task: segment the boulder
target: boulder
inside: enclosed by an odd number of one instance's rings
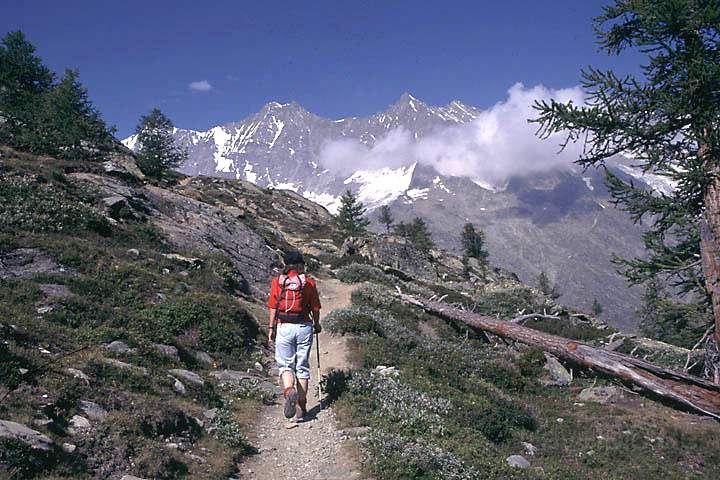
[[[0,420],[0,438],[7,438],[21,442],[33,449],[48,451],[52,448],[53,442],[49,437],[41,433],[31,429],[24,425],[12,421]]]
[[[546,363],[544,367],[548,372],[550,380],[543,383],[550,385],[563,386],[571,385],[572,380],[572,376],[564,366],[559,362],[557,358],[550,354],[545,353]]]
[[[123,354],[134,353],[135,349],[130,348],[124,341],[116,340],[106,345],[105,347],[108,351],[116,353]]]
[[[250,378],[258,378],[257,374],[244,372],[233,370],[218,370],[209,373],[209,377],[210,376],[216,379],[221,382],[235,381],[239,381]]]
[[[187,257],[174,253],[168,254],[162,254],[162,256],[170,260],[176,261],[184,264],[191,268],[197,269],[201,267],[203,263],[202,259],[191,257]]]
[[[183,383],[179,380],[171,375],[168,375],[169,378],[174,381],[173,386],[173,390],[177,393],[181,395],[185,395],[186,393],[186,389]]]
[[[114,359],[103,358],[102,361],[107,364],[123,370],[129,370],[137,374],[143,375],[147,375],[148,373],[147,369],[143,367],[139,367]]]
[[[577,398],[579,401],[600,403],[604,405],[607,404],[615,403],[625,398],[625,392],[620,387],[614,386],[599,386],[597,387],[590,387],[581,391]]]
[[[529,461],[520,455],[511,455],[505,459],[509,466],[514,467],[525,469],[531,466]]]
[[[184,380],[199,386],[204,386],[204,381],[201,376],[193,372],[187,370],[181,369],[172,369],[167,372],[174,377],[178,377]]]
[[[9,278],[26,278],[41,274],[72,274],[75,272],[71,268],[61,265],[48,255],[38,249],[30,248],[20,248],[4,254],[0,254],[0,279]]]
[[[160,344],[152,344],[153,348],[162,354],[175,360],[179,360],[179,355],[178,350],[175,346]]]
[[[525,450],[525,453],[530,456],[535,456],[538,450],[538,448],[532,444],[528,442],[522,442],[522,444]]]
[[[86,385],[90,385],[90,380],[88,376],[83,372],[77,369],[73,368],[66,368],[66,372],[73,376],[75,378],[82,380]]]
[[[107,411],[98,404],[94,402],[85,400],[79,400],[79,406],[80,410],[88,417],[93,420],[103,420],[107,415]]]
[[[77,434],[90,429],[91,425],[90,421],[85,417],[78,415],[74,415],[69,421],[69,426],[68,430],[72,435]]]
[[[427,254],[422,252],[415,247],[405,238],[389,235],[354,241],[357,253],[370,259],[373,264],[392,268],[403,272],[411,277],[433,282],[439,279],[431,257]]]
[[[215,361],[208,353],[201,351],[195,351],[194,354],[195,359],[200,362],[208,365],[212,365],[216,362]]]

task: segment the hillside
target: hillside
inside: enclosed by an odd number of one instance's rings
[[[287,248],[301,248],[323,294],[323,282],[344,283],[352,289],[351,304],[328,313],[323,325],[348,347],[348,355],[325,380],[325,395],[343,430],[319,420],[299,425],[293,435],[307,440],[297,450],[308,457],[328,437],[358,450],[364,473],[382,479],[501,478],[713,478],[720,474],[720,460],[715,445],[720,426],[713,420],[670,408],[586,370],[554,361],[538,351],[453,324],[397,301],[396,289],[426,298],[433,296],[508,320],[520,312],[555,313],[560,320],[531,320],[528,326],[601,346],[621,338],[617,348],[665,365],[682,367],[689,351],[630,336],[547,298],[503,269],[461,264],[460,258],[441,250],[423,255],[404,240],[390,235],[372,235],[346,243],[327,210],[294,192],[262,188],[247,181],[173,174],[159,181],[143,178],[130,155],[118,154],[99,163],[32,156],[1,147],[0,160],[0,472],[11,478],[238,478],[255,478],[247,466],[275,460],[274,443],[258,439],[261,416],[277,409],[274,362],[265,342],[265,289]]]
[[[374,221],[379,205],[389,205],[397,221],[408,221],[419,215],[424,218],[440,246],[459,253],[459,234],[464,223],[471,222],[487,233],[488,248],[495,264],[513,271],[526,283],[534,284],[543,270],[557,286],[564,303],[587,310],[595,296],[604,307],[604,319],[619,328],[634,329],[642,290],[628,287],[611,262],[612,254],[628,258],[646,254],[641,239],[643,228],[633,224],[625,213],[615,208],[605,187],[602,172],[582,170],[569,164],[539,171],[527,170],[529,159],[515,158],[519,166],[511,169],[515,174],[501,184],[482,178],[444,175],[411,157],[393,161],[396,165],[368,167],[361,164],[363,150],[386,144],[392,158],[394,143],[403,141],[416,142],[443,131],[467,127],[487,113],[456,100],[444,106],[430,106],[409,94],[405,94],[385,110],[366,117],[351,117],[335,120],[317,116],[296,103],[268,103],[258,112],[240,121],[217,126],[205,131],[176,129],[174,136],[179,143],[188,149],[189,159],[180,169],[183,173],[241,179],[266,187],[293,190],[335,212],[341,194],[349,187],[369,208],[369,215]],[[609,163],[610,170],[624,179],[633,179],[637,184],[665,191],[670,187],[662,178],[644,175],[628,161],[620,160]],[[329,144],[357,146],[339,169],[323,164],[323,153]],[[125,146],[135,147],[135,136],[124,140]],[[487,170],[510,168],[491,164]],[[539,155],[535,163],[547,161]],[[453,150],[449,144],[442,149]]]

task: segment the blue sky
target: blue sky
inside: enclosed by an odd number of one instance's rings
[[[606,0],[500,1],[309,1],[159,1],[50,0],[18,1],[3,0],[0,18],[0,34],[22,28],[48,66],[60,73],[65,67],[78,68],[91,97],[108,123],[117,125],[120,138],[132,133],[140,115],[157,105],[180,127],[199,129],[244,118],[271,100],[283,102],[295,100],[315,114],[335,118],[370,114],[383,109],[406,91],[430,104],[445,104],[456,98],[484,109],[506,98],[506,92],[515,82],[559,88],[577,85],[581,68],[590,64],[631,72],[638,59],[631,57],[608,57],[597,51],[590,22]]]

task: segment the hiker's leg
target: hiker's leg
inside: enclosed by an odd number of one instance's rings
[[[295,385],[295,366],[296,362],[295,347],[295,342],[291,330],[292,325],[286,324],[278,324],[277,336],[275,344],[275,355],[276,361],[279,371],[280,381],[284,394]]]
[[[306,411],[306,402],[308,386],[308,381],[310,377],[310,370],[309,359],[313,341],[313,329],[311,325],[302,325],[298,327],[296,359],[296,369],[298,382],[299,405]]]

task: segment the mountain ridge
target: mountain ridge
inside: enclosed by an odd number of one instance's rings
[[[633,329],[637,326],[636,311],[640,305],[641,290],[627,287],[624,279],[617,275],[610,256],[634,257],[643,255],[642,228],[634,224],[627,215],[613,208],[601,175],[595,171],[585,172],[571,164],[528,175],[513,175],[501,183],[475,178],[442,175],[430,166],[411,158],[385,166],[352,165],[357,158],[342,162],[342,171],[328,169],[321,160],[328,145],[342,145],[347,141],[359,154],[400,131],[410,143],[449,128],[461,128],[483,115],[481,110],[455,99],[444,106],[430,106],[406,92],[385,110],[367,116],[330,119],[313,114],[296,102],[268,102],[257,112],[237,122],[230,122],[202,131],[175,129],[175,138],[188,149],[189,159],[179,170],[187,175],[205,175],[246,180],[259,186],[292,190],[336,213],[341,195],[348,188],[368,207],[369,216],[374,220],[374,209],[388,204],[397,220],[407,221],[419,215],[425,219],[437,243],[456,252],[460,249],[459,232],[465,222],[471,222],[486,232],[489,251],[500,266],[515,271],[524,282],[533,283],[541,272],[545,272],[564,294],[561,301],[586,310],[596,297],[605,307],[607,321],[623,328]],[[671,188],[635,169],[629,161],[609,164],[610,171],[653,188]],[[123,144],[134,149],[134,137],[128,137]],[[375,221],[372,228],[378,231],[382,228]]]

